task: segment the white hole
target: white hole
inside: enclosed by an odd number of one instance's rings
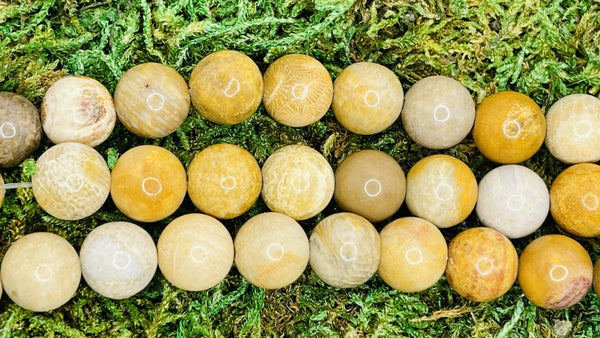
[[[423,255],[422,250],[416,247],[415,247],[408,249],[405,253],[405,258],[408,263],[412,265],[416,265],[422,263],[423,261]]]
[[[78,192],[83,186],[84,182],[84,178],[82,175],[78,174],[69,174],[71,175],[67,176],[66,181],[67,189],[72,192]]]
[[[16,134],[17,132],[15,127],[12,123],[8,122],[4,122],[0,127],[0,136],[2,136],[2,138],[8,139],[13,138]]]
[[[112,261],[113,266],[119,270],[123,270],[129,267],[131,263],[131,255],[123,251],[119,250],[113,254]]]
[[[514,120],[508,120],[503,123],[503,132],[506,137],[512,139],[516,138],[520,135],[521,129],[521,125],[518,121]]]
[[[147,194],[147,195],[154,196],[159,194],[162,190],[162,186],[161,182],[157,179],[153,177],[147,177],[149,178],[145,178],[142,182],[142,188],[143,192]]]
[[[41,264],[36,268],[35,272],[35,276],[37,280],[44,282],[50,281],[52,279],[53,275],[53,271],[51,267],[47,264]]]
[[[146,103],[149,108],[155,111],[157,111],[163,108],[164,106],[165,101],[164,96],[158,93],[153,93],[146,97]]]
[[[552,280],[556,282],[560,282],[566,279],[568,275],[568,270],[565,266],[561,265],[555,265],[549,270],[549,275]]]
[[[435,195],[438,200],[443,201],[447,201],[453,198],[454,194],[454,189],[448,184],[444,183],[441,183],[436,186],[435,191]]]
[[[231,190],[235,188],[236,188],[237,184],[236,178],[232,176],[229,176],[225,177],[220,180],[220,187],[226,190]]]
[[[443,122],[447,121],[450,117],[450,111],[448,107],[444,105],[440,104],[434,108],[434,119],[438,122]]]
[[[371,197],[375,197],[379,195],[382,191],[382,187],[381,182],[375,179],[370,179],[364,183],[364,190],[365,194]]]
[[[207,252],[204,246],[200,245],[199,245],[192,247],[190,250],[190,256],[192,260],[198,263],[202,263],[205,262],[208,256]]]
[[[508,197],[507,202],[507,207],[511,210],[515,211],[519,211],[523,209],[525,201],[523,197],[522,196],[517,194],[513,194]]]
[[[477,271],[483,276],[485,276],[489,275],[492,271],[494,266],[493,261],[486,257],[482,257],[477,261],[476,266]]]
[[[579,120],[575,125],[573,130],[575,135],[579,137],[588,137],[591,133],[593,129],[592,125],[589,121],[585,120]]]
[[[296,175],[292,176],[292,188],[298,193],[305,191],[309,188],[310,184],[309,178],[310,174],[308,173],[302,173],[304,174]]]
[[[235,78],[232,77],[227,86],[223,91],[224,95],[230,98],[234,96],[239,92],[241,87],[239,81]]]
[[[597,210],[599,203],[598,197],[595,194],[589,193],[582,198],[582,203],[585,208],[591,211]]]
[[[358,253],[358,249],[355,243],[350,241],[348,241],[343,244],[340,248],[339,252],[340,256],[344,261],[349,262],[356,260]]]
[[[281,259],[284,255],[285,251],[283,246],[279,243],[271,243],[266,249],[266,253],[269,259],[273,261],[277,261]]]
[[[72,114],[73,121],[78,124],[85,125],[91,122],[91,117],[90,110],[88,109],[84,109],[83,107],[80,107],[73,109]]]
[[[294,84],[291,89],[291,91],[292,99],[297,100],[304,100],[308,95],[309,87],[308,85],[300,84]],[[299,96],[296,93],[297,88],[302,88]]]
[[[364,95],[363,100],[365,104],[366,105],[370,107],[375,107],[379,105],[380,103],[380,96],[378,92],[374,90],[367,90]]]

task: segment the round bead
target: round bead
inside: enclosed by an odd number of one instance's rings
[[[479,218],[484,225],[495,229],[502,233],[509,238],[520,238],[533,233],[541,226],[547,217],[550,206],[549,193],[545,183],[535,172],[528,168],[520,165],[504,165],[496,168],[487,173],[480,181],[478,199],[476,207],[476,212]]]
[[[310,235],[310,265],[314,273],[322,280],[333,287],[346,288],[355,287],[368,281],[377,270],[379,264],[381,252],[381,244],[378,232],[368,220],[358,215],[344,212],[330,215],[317,224]]]
[[[385,226],[380,233],[381,241],[381,257],[378,269],[379,276],[390,286],[403,292],[417,292],[425,290],[435,284],[445,272],[448,253],[446,241],[438,228],[426,220],[414,217],[405,217],[396,220]]]
[[[110,188],[110,171],[104,158],[93,147],[80,143],[66,142],[55,145],[44,152],[36,162],[36,172],[32,178],[33,194],[38,204],[48,213],[57,218],[67,220],[77,220],[90,216],[101,208],[108,197]]]
[[[221,222],[211,216],[200,214],[188,214],[174,219],[163,231],[157,243],[158,257],[158,264],[162,273],[169,282],[179,288],[190,291],[199,291],[206,290],[216,285],[226,277],[231,268],[234,258],[234,250],[233,241],[228,231]]]
[[[69,301],[75,294],[79,285],[81,277],[80,261],[76,251],[67,240],[55,234],[44,232],[27,234],[13,243],[6,252],[1,264],[1,278],[4,289],[11,300],[23,308],[31,311],[42,312],[57,309]]]
[[[569,307],[580,301],[587,293],[591,287],[593,275],[593,267],[592,262],[587,252],[577,241],[562,235],[553,234],[539,237],[528,244],[522,252],[519,261],[518,281],[521,288],[526,297],[537,306],[548,309],[561,309]]]
[[[512,286],[517,278],[518,264],[518,255],[511,241],[499,232],[491,228],[479,227],[463,231],[453,238],[449,245],[448,252],[448,262],[446,272],[447,279],[452,288],[463,297],[473,301],[482,302],[494,300],[505,294]]]
[[[333,196],[335,179],[333,170],[325,158],[317,151],[307,146],[299,145],[290,145],[281,148],[269,156],[265,162],[262,169],[263,181],[262,198],[270,210],[288,215],[296,220],[303,220],[314,216],[321,212],[328,204]]]
[[[24,97],[16,94],[5,92],[0,92],[0,168],[12,167],[18,165],[34,151],[36,150],[39,145],[42,136],[40,118],[37,110],[33,104]]]
[[[157,267],[157,251],[151,236],[142,228],[132,223],[126,222],[110,222],[97,227],[88,234],[81,246],[80,255],[83,277],[88,285],[102,296],[114,299],[122,299],[129,298],[145,288],[153,277]]]
[[[593,267],[593,288],[596,295],[600,297],[600,259],[597,259],[596,262]]]
[[[133,67],[123,74],[116,87],[114,94],[114,102],[118,118],[129,131],[139,136],[150,138],[160,138],[169,135],[181,126],[188,114],[190,106],[190,96],[187,84],[181,75],[171,67],[156,63],[144,63]]]
[[[430,76],[420,80],[409,89],[406,95],[401,116],[403,125],[410,138],[423,147],[434,149],[447,149],[461,142],[472,129],[475,117],[475,104],[468,90],[459,82],[451,78],[443,76]]]
[[[545,143],[551,154],[559,160],[566,163],[595,162],[600,160],[600,99],[590,95],[584,94],[572,94],[564,97],[553,104],[546,114],[547,126],[546,139]]]
[[[44,97],[41,107],[41,116],[42,124],[45,134],[55,144],[66,142],[78,142],[94,147],[105,141],[110,135],[115,125],[116,115],[112,97],[109,91],[97,80],[84,76],[67,76],[57,81],[49,88]]]
[[[263,101],[265,108],[272,118],[282,124],[293,127],[302,127],[307,126],[319,120],[327,111],[331,105],[333,93],[333,83],[327,69],[317,60],[310,56],[297,54],[290,54],[279,58],[269,66],[264,74],[264,92]]]
[[[257,215],[248,220],[239,230],[234,240],[235,252],[235,264],[241,275],[253,285],[267,289],[275,289],[284,287],[294,282],[305,271],[309,258],[309,246],[308,239],[303,229],[294,219],[279,213],[268,212]]]
[[[431,155],[420,160],[410,169],[407,175],[407,183],[406,204],[413,215],[427,220],[440,228],[446,228],[451,227],[465,220],[473,210],[477,201],[478,190],[476,178],[468,166],[458,159],[448,155]]]
[[[0,207],[2,206],[5,193],[4,184],[4,182],[2,177],[0,174]]]
[[[141,222],[154,222],[164,219],[176,211],[183,201],[186,193],[187,183],[185,168],[176,156],[164,148],[152,145],[143,145],[132,148],[123,154],[117,161],[111,175],[111,197],[118,209],[128,217]]]
[[[200,211],[221,219],[230,219],[242,215],[257,201],[261,191],[262,181],[261,170],[255,158],[246,150],[236,145],[228,144],[217,144],[207,147],[195,156],[188,169],[188,193],[193,203]]]
[[[473,138],[476,146],[483,155],[492,161],[505,164],[518,163],[526,160],[533,156],[541,146],[544,141],[546,129],[546,123],[545,118],[539,106],[529,97],[520,93],[509,91],[505,91],[488,96],[477,107],[473,131]]]
[[[394,72],[384,66],[369,62],[358,62],[347,67],[339,74],[334,83],[334,92],[332,104],[332,108],[336,118],[342,126],[354,133],[364,135],[369,135],[381,132],[389,127],[397,120],[401,113],[404,100],[404,92],[401,84]]]
[[[550,210],[554,219],[562,229],[572,234],[583,237],[594,237],[600,235],[600,166],[595,164],[587,163],[581,163],[570,166],[559,174],[552,183],[550,190]]]
[[[197,111],[206,118],[215,123],[231,125],[245,121],[256,111],[262,99],[263,91],[263,82],[262,75],[257,65],[247,56],[239,52],[230,50],[223,50],[211,54],[202,59],[195,67],[190,77],[189,83],[192,102]]]
[[[341,209],[363,216],[372,222],[378,222],[393,215],[403,203],[406,191],[406,181],[404,173],[399,164],[390,156],[383,152],[376,150],[363,150],[352,154],[345,159],[335,171],[335,184],[334,199]]]

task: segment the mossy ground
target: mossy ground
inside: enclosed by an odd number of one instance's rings
[[[447,1],[285,0],[109,0],[98,2],[83,0],[28,0],[0,2],[0,90],[22,94],[39,106],[45,92],[54,81],[68,74],[82,74],[98,79],[112,92],[120,76],[133,65],[148,61],[161,62],[176,68],[187,80],[196,62],[213,51],[232,48],[250,56],[263,71],[274,59],[289,53],[306,53],[319,59],[335,78],[343,68],[356,61],[373,61],[387,66],[397,74],[405,89],[423,77],[436,74],[453,77],[466,85],[477,102],[499,90],[515,90],[531,96],[545,110],[560,97],[572,93],[588,93],[597,96],[600,91],[600,7],[595,0],[544,1],[540,0],[451,0]],[[600,337],[600,299],[592,292],[570,309],[555,311],[542,310],[528,301],[516,284],[503,298],[487,303],[469,302],[453,292],[444,278],[428,291],[409,295],[392,290],[377,276],[362,286],[346,290],[327,287],[307,269],[298,281],[282,290],[266,291],[248,285],[234,268],[223,282],[206,292],[184,292],[169,284],[159,272],[145,291],[127,300],[115,301],[99,296],[82,282],[74,299],[58,310],[45,313],[32,313],[14,305],[5,294],[0,303],[0,336],[172,336],[183,337],[208,336],[452,336],[573,336]],[[285,144],[304,143],[321,151],[335,168],[347,154],[363,148],[381,149],[395,158],[406,172],[421,157],[438,152],[421,148],[408,138],[399,122],[384,132],[373,136],[357,136],[344,130],[329,111],[321,121],[305,128],[286,128],[273,121],[261,107],[248,121],[234,126],[218,126],[204,119],[192,109],[184,125],[175,134],[159,140],[138,139],[118,123],[112,136],[97,149],[112,166],[119,154],[136,145],[154,143],[174,152],[187,166],[195,154],[210,144],[222,142],[236,143],[250,151],[262,165],[269,154]],[[35,203],[30,188],[8,192],[0,213],[0,258],[14,240],[33,231],[50,231],[66,238],[78,249],[87,233],[103,222],[126,219],[109,200],[94,216],[75,222],[60,221],[48,215]],[[470,137],[445,152],[467,162],[479,179],[494,166],[477,151]],[[538,173],[548,185],[564,167],[543,148],[524,164]],[[34,159],[52,144],[46,138],[34,155],[18,167],[1,171],[5,182],[30,181],[35,167]],[[175,215],[161,222],[143,225],[156,240],[164,226],[175,217],[196,211],[188,198]],[[537,235],[560,232],[550,217],[538,232],[514,243],[519,252]],[[248,214],[224,223],[233,235],[248,217],[267,210],[260,200]],[[480,224],[473,215],[460,226],[442,231],[449,241],[460,230]],[[598,238],[579,239],[595,261],[600,253]],[[332,203],[321,215],[301,223],[308,233],[321,218],[339,210]],[[394,218],[408,213],[404,207]],[[380,230],[386,221],[375,225]]]

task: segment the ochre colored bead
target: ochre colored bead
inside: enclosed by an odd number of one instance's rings
[[[117,161],[111,174],[111,197],[118,209],[127,216],[135,220],[143,222],[154,222],[164,219],[176,211],[181,204],[186,194],[187,182],[185,168],[176,156],[166,149],[152,145],[143,145],[132,148],[123,154]]]
[[[381,132],[389,127],[397,120],[401,113],[404,99],[404,94],[402,86],[396,75],[386,67],[375,63],[367,62],[358,62],[347,67],[339,74],[334,83],[334,92],[332,104],[333,111],[340,124],[353,133],[364,135],[369,135]]]
[[[42,135],[40,119],[38,112],[34,105],[24,97],[16,94],[5,92],[0,92],[0,168],[6,168],[18,165],[34,151],[36,150],[39,145]]]
[[[537,306],[547,309],[561,309],[569,307],[579,302],[587,293],[591,287],[593,276],[593,266],[590,257],[584,248],[576,241],[566,236],[555,234],[539,237],[528,244],[521,254],[519,261],[518,281],[521,288],[526,297]]]
[[[475,120],[472,134],[476,146],[485,157],[497,163],[509,164],[522,162],[532,157],[539,149],[544,141],[546,130],[546,122],[542,111],[535,101],[523,94],[510,91],[503,91],[489,96],[480,103],[476,110]]]
[[[194,106],[199,113],[212,122],[230,125],[240,123],[249,118],[257,109],[262,99],[263,93],[263,82],[262,75],[257,65],[247,56],[239,52],[230,50],[223,50],[211,54],[202,59],[195,67],[190,76],[189,85],[191,93],[191,99]]]
[[[518,255],[511,241],[499,232],[491,228],[483,227],[477,227],[463,231],[453,238],[449,245],[448,252],[448,262],[446,272],[447,280],[454,290],[463,297],[478,302],[484,302],[496,299],[505,294],[513,285],[517,277],[518,263]]]

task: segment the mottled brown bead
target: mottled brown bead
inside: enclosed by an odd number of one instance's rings
[[[36,150],[39,145],[42,135],[42,131],[39,114],[34,105],[28,100],[22,96],[16,94],[5,92],[0,92],[0,168],[6,168],[18,165],[34,151]]]

